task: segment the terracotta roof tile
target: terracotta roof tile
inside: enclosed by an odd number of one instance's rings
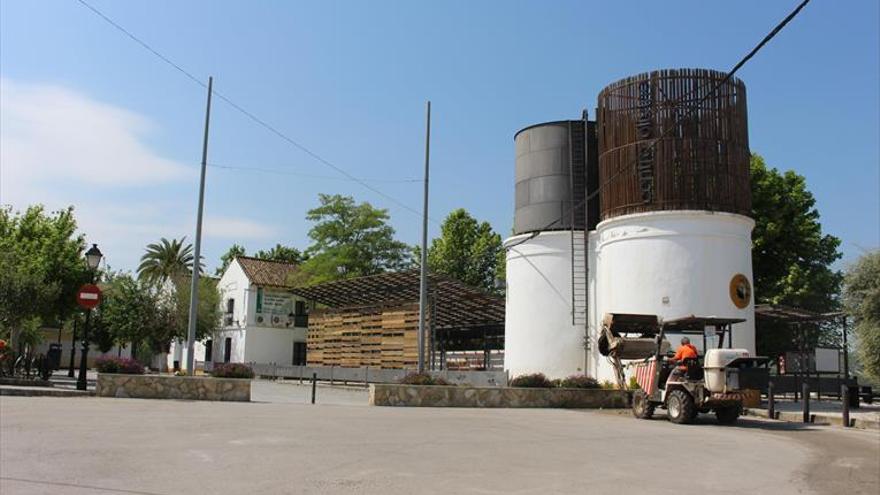
[[[292,263],[271,260],[267,260],[244,256],[240,256],[236,258],[246,275],[252,283],[261,286],[284,287],[293,287],[293,276],[298,270],[298,266]]]

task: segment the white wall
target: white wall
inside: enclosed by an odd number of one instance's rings
[[[288,365],[293,365],[293,342],[306,342],[306,329],[250,327],[247,332],[244,357],[244,362],[273,363]]]
[[[232,339],[229,362],[245,362],[246,337],[249,330],[242,328],[240,329],[232,329],[222,330],[215,333],[213,341],[213,350],[212,352],[213,362],[220,363],[225,361],[225,341],[227,337]]]
[[[536,237],[520,244],[513,246],[530,235],[516,236],[505,240],[505,246],[512,246],[507,251],[506,275],[507,279],[505,327],[505,367],[512,377],[527,373],[541,372],[551,378],[561,378],[572,374],[583,373],[585,352],[583,347],[584,327],[572,324],[571,267],[571,231],[559,231],[542,233]]]

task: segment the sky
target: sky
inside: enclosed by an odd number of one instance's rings
[[[306,211],[318,204],[318,193],[343,194],[388,210],[399,239],[415,245],[420,238],[426,100],[432,101],[430,237],[439,235],[439,222],[453,209],[462,207],[506,237],[513,224],[514,132],[538,122],[579,117],[583,108],[593,115],[599,90],[620,78],[658,68],[696,67],[728,70],[797,5],[795,1],[630,1],[187,1],[85,0],[200,81],[214,77],[214,89],[287,137],[276,135],[215,96],[211,115],[202,253],[211,269],[232,243],[244,244],[250,254],[278,243],[304,248],[309,244]],[[53,210],[72,204],[87,241],[99,244],[110,267],[134,270],[146,244],[162,237],[194,237],[206,94],[204,88],[107,23],[76,0],[3,0],[0,4],[0,202],[19,210],[38,202]],[[880,2],[815,0],[737,74],[747,85],[750,147],[771,166],[803,174],[816,198],[824,231],[842,239],[843,267],[880,241]],[[345,178],[333,166],[368,182],[369,188]]]

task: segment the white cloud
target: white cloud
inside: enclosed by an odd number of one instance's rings
[[[198,184],[198,170],[164,157],[143,139],[156,127],[144,116],[124,108],[97,101],[70,89],[53,85],[34,85],[0,78],[0,204],[8,204],[21,211],[30,205],[40,203],[51,211],[73,204],[80,231],[87,235],[87,241],[99,243],[109,265],[116,269],[135,269],[146,244],[162,238],[185,238],[192,243],[195,226],[195,196]],[[265,240],[276,236],[277,230],[272,226],[248,219],[243,215],[225,217],[209,214],[205,218],[203,252],[224,249],[228,241]]]
[[[94,100],[82,94],[60,86],[27,84],[0,77],[0,181],[0,194],[4,203],[14,202],[26,192],[36,192],[46,187],[46,183],[64,181],[101,186],[140,186],[187,179],[194,174],[194,170],[157,154],[144,143],[143,137],[154,128],[148,119],[131,111]]]
[[[268,225],[242,218],[222,217],[207,217],[204,222],[204,235],[207,237],[238,240],[243,239],[269,239],[277,236],[276,230]]]

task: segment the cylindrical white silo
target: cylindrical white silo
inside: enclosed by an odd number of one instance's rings
[[[506,273],[507,283],[505,331],[505,367],[512,377],[528,373],[543,373],[551,378],[560,378],[583,371],[585,357],[583,344],[585,335],[584,325],[574,324],[572,316],[571,249],[571,231],[550,231],[541,233],[532,239],[529,233],[506,239],[507,255]]]
[[[755,351],[754,311],[752,293],[751,232],[755,222],[747,216],[730,213],[686,210],[671,210],[640,213],[614,217],[599,224],[595,236],[597,310],[592,313],[591,327],[601,329],[601,317],[606,313],[629,313],[656,314],[665,320],[691,315],[746,319],[733,327],[733,346]],[[590,358],[596,363],[595,374],[599,380],[613,380],[613,368],[594,348]]]
[[[583,344],[586,333],[586,295],[583,291],[586,281],[586,250],[584,246],[584,234],[588,219],[585,197],[588,136],[595,136],[593,124],[585,120],[549,122],[528,127],[518,132],[514,138],[516,151],[515,172],[516,182],[514,236],[504,241],[507,250],[506,271],[505,367],[511,376],[540,372],[552,378],[560,378],[583,371],[585,355]],[[591,218],[598,220],[598,204]]]

